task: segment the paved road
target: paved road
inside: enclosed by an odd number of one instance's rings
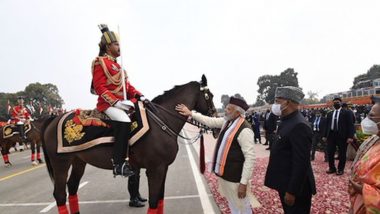
[[[13,164],[12,168],[5,168],[1,163],[0,170],[0,214],[6,214],[31,213],[57,213],[54,199],[52,195],[53,187],[44,164],[37,166],[31,166],[30,159],[30,149],[23,152],[16,152],[11,154],[10,158]],[[219,213],[219,210],[215,204],[213,199],[203,178],[198,172],[198,164],[193,161],[198,159],[197,152],[195,151],[196,145],[186,146],[179,142],[180,149],[175,162],[170,166],[167,179],[165,201],[165,213],[197,214],[206,213]],[[87,166],[85,174],[81,181],[81,186],[79,192],[81,213],[129,213],[133,214],[146,213],[146,208],[131,208],[128,206],[127,179],[119,177],[114,179],[111,171],[103,170],[91,166]],[[144,169],[142,170],[141,185],[140,190],[143,196],[147,196],[147,182]]]

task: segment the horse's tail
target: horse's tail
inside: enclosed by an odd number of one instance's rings
[[[44,137],[44,134],[47,127],[56,117],[57,116],[51,116],[47,119],[46,119],[41,128],[41,132],[40,135],[42,143],[43,150],[46,166],[51,180],[54,184],[54,178],[53,169],[49,158],[47,153],[46,144]]]

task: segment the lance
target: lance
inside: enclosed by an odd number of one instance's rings
[[[127,100],[126,88],[125,81],[125,75],[123,63],[122,51],[121,50],[122,44],[121,46],[121,41],[120,37],[121,37],[119,25],[118,26],[119,42],[120,53],[120,57],[121,75],[122,84],[123,94],[124,100]]]

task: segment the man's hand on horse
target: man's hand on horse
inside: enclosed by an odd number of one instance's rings
[[[175,108],[175,110],[177,110],[180,114],[189,117],[187,116],[191,116],[192,113],[191,112],[186,105],[182,104],[177,104]]]

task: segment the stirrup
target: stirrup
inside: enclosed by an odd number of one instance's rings
[[[122,176],[127,177],[131,176],[135,174],[130,168],[129,164],[126,162],[125,162],[121,164],[114,164],[113,167],[113,173],[115,178],[117,175],[121,175]]]

